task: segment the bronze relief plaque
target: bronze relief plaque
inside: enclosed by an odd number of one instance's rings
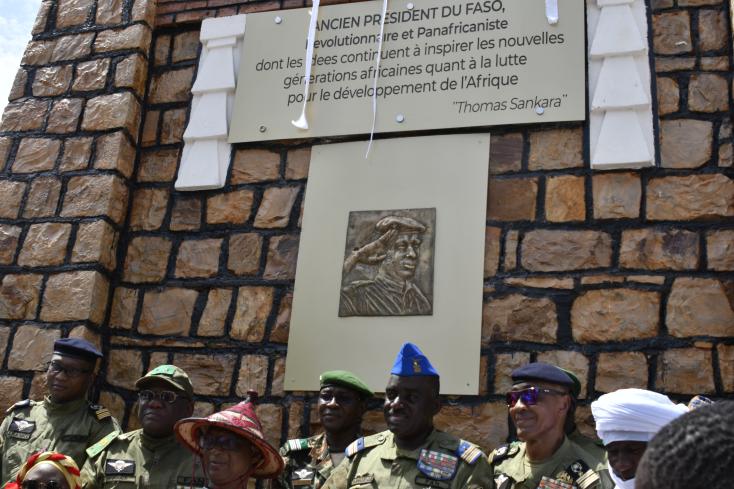
[[[433,314],[434,248],[435,241],[436,215],[435,208],[371,211],[353,211],[349,213],[340,294],[339,317],[358,316],[412,316]]]

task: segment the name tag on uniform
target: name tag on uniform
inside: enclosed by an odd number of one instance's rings
[[[135,475],[135,462],[132,460],[108,459],[105,466],[105,475]]]
[[[422,475],[417,475],[415,481],[417,485],[436,488],[441,489],[448,489],[452,486],[449,482],[441,481],[434,479],[429,478]]]
[[[36,430],[36,425],[35,421],[31,421],[18,418],[13,418],[8,431],[8,436],[12,438],[24,440],[29,440],[32,434]]]
[[[552,479],[546,476],[543,476],[537,489],[571,489],[576,487],[572,485],[561,481],[560,480]]]
[[[354,486],[370,484],[375,481],[374,480],[374,475],[372,474],[361,474],[363,475],[358,475],[353,478],[350,487]]]
[[[420,472],[432,479],[439,480],[450,480],[454,477],[458,464],[458,458],[452,455],[432,450],[422,449],[418,460],[417,467]]]
[[[70,442],[83,443],[87,441],[87,435],[81,434],[77,435],[71,434],[67,434],[69,435],[62,435],[61,437],[61,441],[68,442]]]

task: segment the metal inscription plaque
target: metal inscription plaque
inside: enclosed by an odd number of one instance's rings
[[[544,0],[501,0],[449,2],[443,0],[389,1],[384,21],[384,31],[380,37],[383,1],[368,1],[326,6],[318,10],[308,95],[305,94],[307,36],[311,9],[297,9],[248,14],[229,141],[233,143],[254,141],[370,133],[373,120],[373,98],[377,107],[374,132],[396,132],[446,128],[578,120],[585,119],[585,24],[583,0],[558,0],[558,23],[549,23]],[[308,102],[307,114],[309,129],[299,129],[290,122],[299,119],[305,98]]]
[[[350,211],[347,230],[345,256],[342,272],[342,283],[339,305],[339,316],[400,316],[433,315],[433,267],[436,213],[435,208],[377,211]]]

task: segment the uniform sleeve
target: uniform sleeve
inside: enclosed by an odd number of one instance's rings
[[[485,456],[481,456],[475,463],[470,466],[471,470],[468,475],[465,482],[461,486],[462,488],[475,489],[494,489],[495,487],[493,475],[493,470]]]
[[[353,463],[352,458],[345,458],[331,473],[327,480],[323,483],[322,489],[347,489],[348,487],[349,475],[351,471]]]
[[[80,477],[81,479],[83,489],[97,489],[101,488],[102,477],[103,475],[102,468],[104,464],[105,455],[102,453],[95,457],[91,457],[87,459],[82,468]]]

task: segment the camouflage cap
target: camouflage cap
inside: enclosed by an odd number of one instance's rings
[[[364,398],[371,398],[374,394],[367,384],[354,374],[350,372],[341,370],[323,372],[320,376],[320,387],[322,388],[329,385],[336,385],[356,391]]]
[[[165,382],[178,391],[183,393],[189,398],[193,398],[193,387],[188,375],[181,369],[173,365],[160,365],[147,373],[147,374],[136,381],[135,386],[139,389],[157,380]]]

